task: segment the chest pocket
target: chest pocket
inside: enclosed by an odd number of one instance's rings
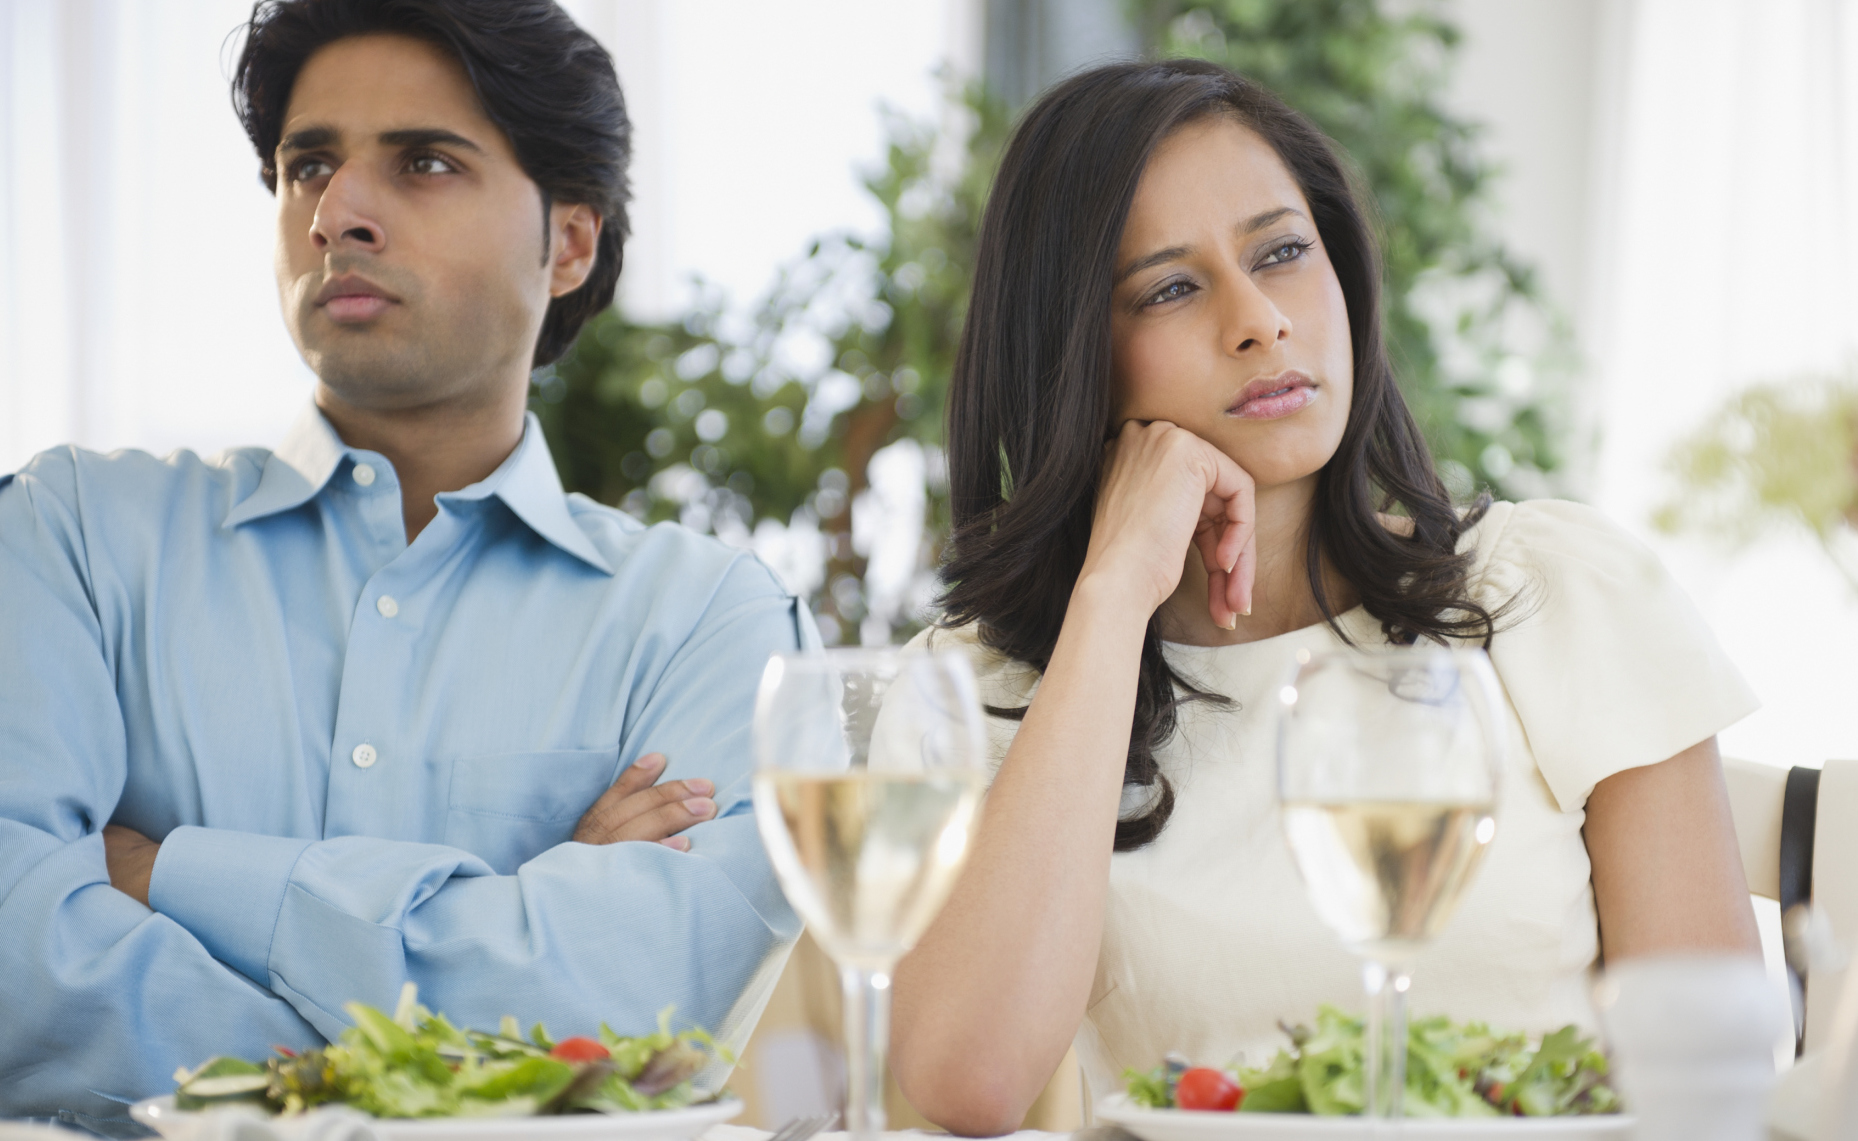
[[[577,821],[618,775],[618,746],[604,749],[497,754],[454,760],[449,795],[445,842],[481,857],[499,874],[513,874],[519,866],[551,847],[570,840]]]

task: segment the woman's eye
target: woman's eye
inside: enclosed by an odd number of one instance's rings
[[[457,169],[447,159],[436,154],[423,154],[412,157],[407,164],[408,170],[412,173],[424,175],[436,174],[455,173]]]
[[[1158,304],[1179,299],[1190,294],[1195,288],[1191,282],[1184,280],[1177,280],[1168,283],[1149,296],[1147,304]]]
[[[1263,266],[1281,264],[1301,258],[1311,247],[1311,242],[1293,241],[1283,243],[1269,251],[1259,264]]]

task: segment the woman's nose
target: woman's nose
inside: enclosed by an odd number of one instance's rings
[[[377,253],[384,249],[387,234],[377,215],[376,204],[365,174],[351,163],[340,167],[332,174],[321,195],[311,225],[311,242],[319,252],[345,248]]]
[[[1224,307],[1222,340],[1232,353],[1241,354],[1249,350],[1262,348],[1267,350],[1290,335],[1292,328],[1290,320],[1248,274],[1236,272]]]

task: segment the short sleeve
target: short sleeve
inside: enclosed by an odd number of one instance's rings
[[[1548,500],[1496,505],[1474,532],[1478,560],[1473,572],[1475,595],[1490,609],[1507,604],[1489,653],[1545,779],[1563,811],[1579,810],[1597,782],[1620,771],[1663,761],[1744,718],[1760,704],[1698,611],[1651,550],[1595,510],[1578,504]]]
[[[990,782],[997,773],[1015,736],[1020,723],[1017,718],[1001,716],[990,710],[1017,710],[1028,706],[1036,689],[1039,675],[1032,667],[1009,658],[985,645],[980,639],[976,627],[972,624],[958,627],[931,626],[919,633],[908,643],[908,647],[938,651],[958,650],[966,654],[976,678],[979,699],[986,709],[984,718],[988,745],[988,769]]]

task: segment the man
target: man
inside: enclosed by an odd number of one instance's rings
[[[585,319],[611,303],[624,239],[628,124],[609,56],[549,0],[265,0],[256,7],[234,81],[235,100],[278,202],[277,276],[286,325],[318,379],[313,405],[275,453],[245,449],[211,460],[54,450],[0,484],[0,1117],[49,1114],[120,1135],[129,1102],[170,1090],[176,1066],[314,1044],[342,1032],[348,1000],[390,1007],[404,982],[459,1025],[545,1021],[556,1034],[646,1030],[660,1011],[740,1037],[798,925],[765,864],[749,809],[749,715],[767,655],[811,643],[811,619],[754,558],[669,524],[650,528],[562,489],[526,399],[531,369],[562,354]]]

